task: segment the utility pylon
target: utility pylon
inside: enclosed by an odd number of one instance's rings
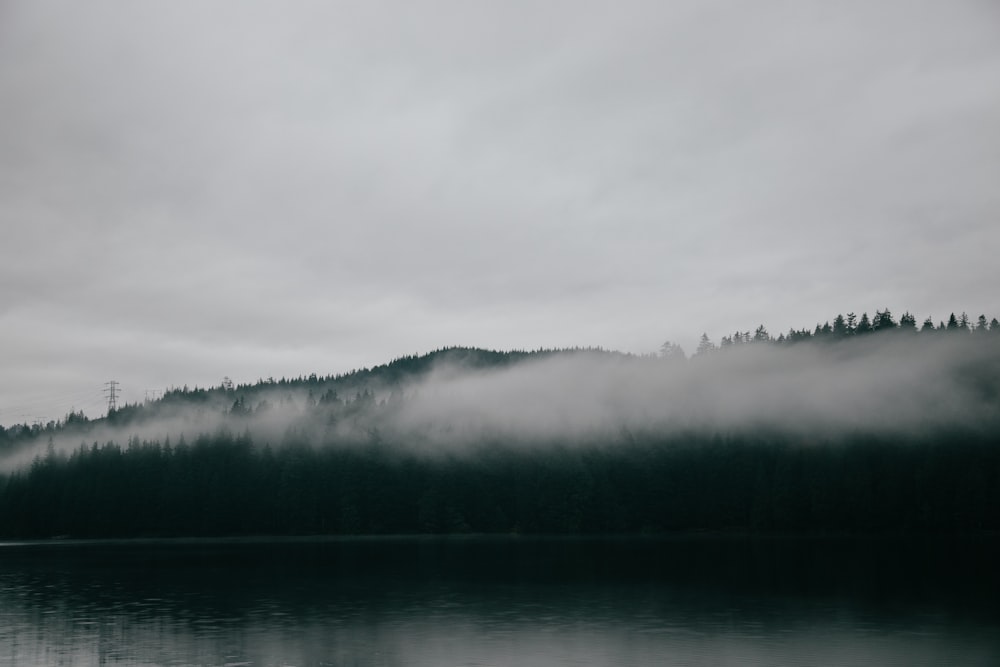
[[[119,387],[120,383],[114,380],[105,383],[104,393],[108,395],[108,413],[109,415],[117,409],[116,399],[119,393]]]

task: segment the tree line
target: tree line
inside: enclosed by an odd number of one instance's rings
[[[897,321],[889,307],[882,310],[877,310],[871,319],[866,311],[859,317],[853,312],[837,315],[831,320],[816,324],[814,328],[792,329],[773,337],[762,323],[753,331],[737,331],[731,334],[722,336],[717,344],[707,334],[703,332],[693,356],[698,356],[724,349],[751,343],[792,344],[806,342],[831,342],[866,336],[870,334],[921,334],[927,336],[937,335],[974,334],[978,337],[986,335],[994,339],[1000,339],[1000,321],[996,318],[988,319],[983,313],[974,320],[964,312],[957,316],[952,312],[947,321],[940,321],[936,326],[929,315],[918,327],[917,318],[907,310]],[[675,344],[668,341],[661,348],[661,356],[675,357],[684,353]]]
[[[635,429],[597,440],[544,439],[524,442],[482,434],[465,446],[433,453],[406,432],[380,430],[380,420],[405,400],[399,388],[445,361],[470,369],[497,369],[556,354],[621,357],[640,364],[688,363],[696,376],[701,359],[769,346],[840,344],[845,350],[866,348],[859,341],[922,339],[960,341],[978,351],[952,368],[978,402],[1000,404],[1000,322],[953,315],[937,326],[906,313],[897,320],[887,308],[869,316],[839,315],[829,323],[772,338],[764,327],[723,337],[718,346],[705,337],[690,360],[675,346],[666,346],[660,358],[634,356],[598,349],[495,352],[470,348],[448,348],[343,375],[260,381],[254,384],[170,390],[159,400],[123,407],[96,421],[74,411],[57,423],[0,427],[0,455],[37,451],[30,463],[0,474],[0,537],[115,537],[134,536],[481,532],[490,533],[638,533],[682,530],[924,532],[1000,530],[1000,431],[992,424],[963,423],[959,418],[924,433],[901,429],[890,434],[847,430],[791,433],[761,426],[691,429],[667,433]],[[91,439],[104,426],[126,434],[130,426],[192,410],[218,415],[222,428],[187,440],[129,438],[126,442]],[[264,437],[241,426],[263,422],[288,391],[305,395],[301,428],[289,427],[281,437]],[[55,437],[82,443],[69,453],[51,444]]]
[[[371,442],[365,447],[316,447],[290,440],[277,447],[256,445],[250,436],[222,432],[175,444],[134,440],[125,445],[92,443],[67,455],[52,451],[0,482],[0,536],[7,538],[429,533],[649,533],[702,530],[914,533],[996,531],[1000,527],[1000,436],[958,431],[929,434],[903,441],[860,434],[831,441],[800,442],[779,434],[632,434],[614,447],[553,442],[541,447],[484,443],[472,454],[433,457],[387,442]]]

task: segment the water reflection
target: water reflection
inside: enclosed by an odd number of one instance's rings
[[[1000,643],[996,636],[1000,577],[992,569],[1000,550],[995,541],[751,540],[721,538],[575,540],[508,538],[460,538],[186,542],[72,542],[0,547],[0,665],[421,665],[900,664],[998,664]]]

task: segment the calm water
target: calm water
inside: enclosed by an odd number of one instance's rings
[[[770,665],[1000,665],[1000,545],[995,541],[792,540],[703,537],[676,539],[599,540],[510,538],[313,540],[273,542],[149,541],[0,545],[0,666],[15,665]]]

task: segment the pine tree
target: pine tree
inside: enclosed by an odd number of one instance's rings
[[[667,361],[682,361],[686,359],[686,356],[681,346],[670,341],[666,341],[661,345],[660,352],[660,357]]]
[[[874,330],[868,316],[866,312],[864,312],[860,320],[857,324],[855,333],[860,335],[870,333]]]
[[[887,308],[883,311],[877,310],[873,326],[873,330],[881,332],[892,330],[896,330],[897,326],[889,309]]]
[[[832,330],[835,337],[841,338],[846,336],[850,333],[847,321],[840,313],[834,319]]]
[[[707,335],[707,333],[703,333],[702,335],[695,353],[695,356],[700,356],[714,352],[717,348]]]

